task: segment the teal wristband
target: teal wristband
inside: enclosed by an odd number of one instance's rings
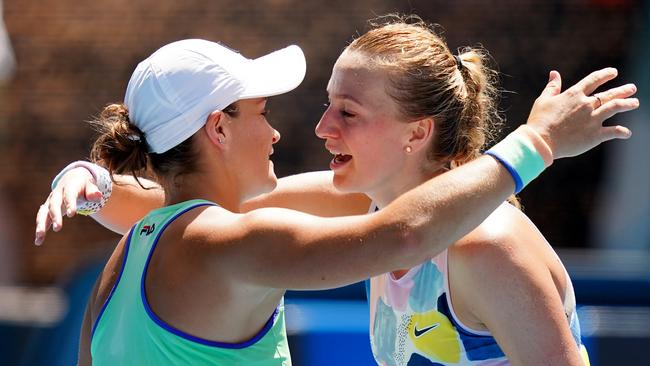
[[[541,152],[535,147],[548,148],[546,144],[540,145],[540,141],[531,141],[531,138],[541,138],[536,134],[531,136],[531,130],[525,130],[528,126],[522,126],[486,152],[486,154],[494,157],[507,169],[512,176],[515,183],[515,193],[519,193],[523,188],[543,172],[546,167],[553,161],[548,158],[544,160],[543,153],[548,156],[550,153],[546,151]]]

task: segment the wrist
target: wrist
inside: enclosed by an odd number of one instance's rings
[[[524,124],[519,127],[518,130],[522,129],[526,133],[533,143],[540,143],[540,146],[543,146],[542,150],[537,149],[539,150],[537,151],[544,152],[541,150],[547,151],[550,153],[550,159],[553,160],[555,159],[555,155],[556,147],[555,147],[548,131],[548,129],[541,128],[537,126],[529,124]]]
[[[543,138],[533,129],[530,126],[522,125],[493,147],[486,152],[486,154],[492,156],[504,166],[511,175],[515,183],[515,193],[519,192],[529,183],[542,173],[544,169],[552,164],[553,160],[553,156],[552,151]]]
[[[95,182],[97,182],[97,178],[100,173],[98,169],[104,169],[97,165],[86,161],[74,161],[65,167],[56,175],[51,184],[51,190],[54,190],[58,184],[65,174],[74,169],[79,168],[85,168],[87,172],[89,172]]]
[[[68,165],[59,172],[52,182],[51,189],[54,190],[64,175],[71,170],[78,168],[85,168],[87,172],[89,172],[102,195],[100,201],[96,202],[90,201],[84,198],[77,199],[77,213],[81,215],[90,215],[95,213],[102,209],[111,195],[112,191],[112,182],[110,174],[105,168],[87,161],[75,161]]]
[[[532,146],[544,161],[545,168],[550,166],[554,160],[554,151],[549,143],[549,138],[542,134],[535,128],[526,124],[523,124],[514,131],[515,132],[526,138],[526,140],[532,144]]]

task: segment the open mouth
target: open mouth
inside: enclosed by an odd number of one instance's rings
[[[343,154],[335,154],[334,158],[332,160],[330,165],[333,169],[341,166],[345,164],[351,160],[352,156],[351,155]]]

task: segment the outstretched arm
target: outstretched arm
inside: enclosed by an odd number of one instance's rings
[[[211,243],[209,250],[197,253],[199,261],[208,261],[200,267],[215,271],[214,276],[228,276],[238,281],[268,288],[317,289],[336,287],[399,268],[407,268],[435,255],[475,227],[514,191],[513,181],[507,170],[493,158],[485,156],[430,180],[406,193],[378,212],[366,215],[325,218],[279,208],[264,208],[244,214],[225,216],[221,208],[207,209],[192,222],[202,229],[193,240]]]
[[[332,171],[317,171],[279,178],[277,186],[273,191],[259,196],[244,203],[241,207],[241,213],[264,207],[274,207],[291,209],[326,217],[365,214],[370,206],[370,199],[364,194],[339,192],[332,184]],[[124,234],[139,220],[150,211],[164,205],[164,191],[157,183],[140,177],[140,182],[149,189],[143,189],[131,175],[114,175],[115,183],[110,198],[102,209],[90,216],[105,227],[119,234]],[[71,217],[76,214],[76,201],[79,199],[98,202],[102,196],[96,186],[92,175],[82,166],[66,172],[38,212],[36,230],[36,243],[42,243],[49,228],[56,232],[62,229],[64,215]]]
[[[631,132],[623,126],[603,127],[602,122],[615,114],[637,108],[640,102],[635,98],[628,98],[636,92],[635,86],[630,84],[592,95],[593,91],[605,82],[614,78],[617,73],[615,69],[608,68],[594,72],[561,94],[561,82],[559,72],[551,72],[549,82],[533,106],[527,124],[540,134],[553,151],[554,159],[577,155],[607,140],[615,138],[628,138]],[[304,185],[305,194],[297,194],[300,184],[292,183],[294,178],[287,178],[288,195],[283,193],[282,189],[248,203],[243,209],[268,206],[294,208],[325,216],[360,213],[367,199],[359,195],[342,195],[335,192],[329,183],[324,183],[324,172],[320,176],[309,179],[314,185]],[[75,178],[68,179],[71,170],[61,181],[37,214],[36,243],[42,243],[51,224],[56,232],[61,229],[62,223],[62,210],[70,211],[69,217],[74,214],[74,202],[76,197],[94,198],[87,194],[88,186],[93,184],[92,180],[78,173]],[[110,207],[96,216],[99,221],[119,232],[127,231],[130,225],[151,209],[161,205],[163,200],[162,196],[146,196],[151,193],[139,191],[135,185],[131,185],[135,190],[125,190],[125,199],[111,199]],[[116,186],[114,194],[119,197],[123,187]],[[128,205],[132,205],[137,208],[130,211]],[[316,212],[323,209],[327,212]]]
[[[491,157],[484,156],[432,179],[404,194],[380,211],[370,215],[329,218],[316,217],[294,211],[277,209],[259,209],[227,221],[216,219],[205,221],[209,228],[202,239],[214,243],[212,255],[206,255],[205,259],[219,264],[206,267],[223,271],[246,282],[267,287],[305,289],[335,287],[395,269],[410,267],[436,255],[476,227],[514,191],[513,178],[506,168]],[[608,139],[629,137],[629,131],[624,128],[603,128],[602,122],[608,107],[622,111],[635,108],[639,102],[635,100],[624,100],[613,104],[605,94],[599,97],[603,105],[595,105],[592,97],[586,96],[601,84],[615,76],[615,69],[606,69],[592,74],[564,94],[559,94],[560,86],[559,74],[552,73],[549,83],[536,104],[536,108],[545,107],[550,99],[564,111],[573,117],[570,122],[548,118],[547,114],[538,117],[532,112],[529,125],[554,142],[554,157],[559,158],[579,154]],[[613,98],[624,98],[635,91],[629,88],[623,88],[609,95]],[[210,227],[212,222],[219,222],[218,227]]]
[[[152,210],[163,206],[164,202],[164,191],[156,182],[142,178],[138,178],[139,182],[132,176],[128,175],[121,175],[118,179],[119,184],[113,184],[113,191],[110,198],[102,209],[91,217],[106,228],[123,235],[139,220]],[[76,198],[73,189],[71,194],[64,190],[63,193],[64,202],[63,207],[67,207],[69,202],[73,212]],[[57,206],[56,202],[50,206]],[[62,226],[62,219],[58,222]]]
[[[132,225],[153,209],[164,206],[164,191],[157,183],[143,178],[138,178],[145,188],[138,183],[134,177],[127,175],[114,175],[116,184],[113,184],[113,191],[105,206],[91,217],[108,229],[121,234],[126,233]],[[93,176],[86,168],[79,167],[71,170],[64,174],[37,213],[35,243],[40,244],[45,239],[45,235],[50,228],[56,232],[61,230],[63,225],[63,216],[72,217],[77,214],[77,200],[83,200],[93,202],[100,202],[102,194],[96,185]]]

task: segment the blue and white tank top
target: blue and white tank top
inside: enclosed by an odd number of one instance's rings
[[[507,358],[489,331],[473,330],[462,323],[454,312],[449,293],[449,282],[447,268],[447,250],[435,257],[411,269],[400,278],[395,278],[392,273],[383,274],[372,278],[366,282],[370,311],[370,336],[373,355],[380,366],[460,365],[479,365],[484,366],[509,365]],[[567,273],[567,288],[564,301],[565,309],[573,337],[581,349],[586,365],[589,365],[586,350],[581,342],[579,321],[575,309],[575,297],[572,284]]]

